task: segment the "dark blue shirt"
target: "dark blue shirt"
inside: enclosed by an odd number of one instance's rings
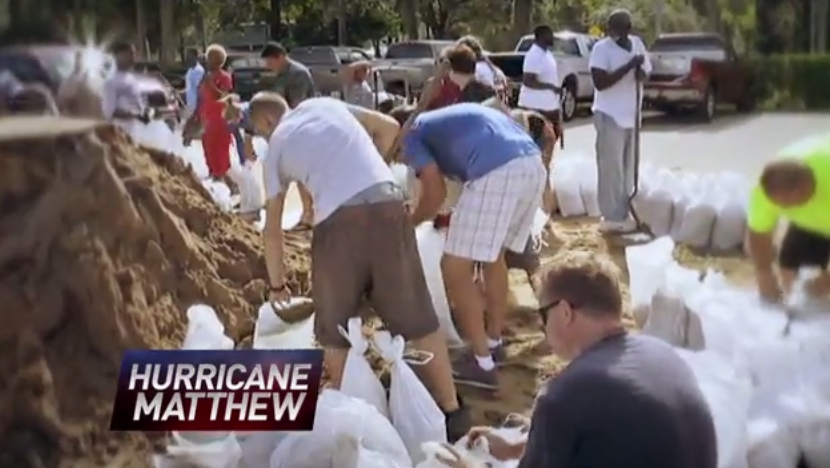
[[[406,163],[418,172],[431,163],[436,163],[442,173],[450,178],[464,182],[475,180],[517,158],[530,156],[537,157],[540,150],[526,130],[510,116],[499,110],[476,103],[462,103],[423,113],[416,118],[410,131],[404,139],[403,147]]]

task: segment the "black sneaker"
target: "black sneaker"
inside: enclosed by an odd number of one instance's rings
[[[451,412],[445,412],[445,423],[448,441],[450,444],[454,444],[458,440],[468,434],[469,431],[472,427],[472,421],[470,413],[460,396],[458,396],[458,400],[459,408]]]
[[[500,344],[494,348],[491,348],[490,351],[494,361],[497,367],[500,367],[506,364],[507,359],[507,355],[503,344]]]
[[[454,379],[457,384],[469,386],[494,391],[498,389],[498,378],[496,368],[489,370],[485,370],[480,367],[473,353],[469,350],[457,361],[453,365],[453,375]]]

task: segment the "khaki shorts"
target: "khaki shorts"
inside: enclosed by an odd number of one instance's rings
[[[402,336],[407,340],[419,339],[438,330],[439,326],[425,279],[417,247],[414,228],[410,225],[402,200],[376,203],[341,207],[314,228],[312,240],[312,296],[316,311],[315,333],[320,345],[330,348],[345,348],[349,346],[338,330],[338,326],[346,327],[348,319],[357,316],[366,298],[391,333]]]

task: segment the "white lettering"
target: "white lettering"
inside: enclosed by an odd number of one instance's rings
[[[149,382],[155,366],[147,364],[143,365],[134,364],[131,367],[129,384],[128,389],[131,390],[137,390],[136,385],[141,382],[141,391],[147,391],[149,388]]]
[[[290,387],[287,390],[303,391],[307,391],[309,387],[308,383],[309,375],[311,368],[311,364],[303,363],[305,364],[297,364],[293,366],[291,377],[292,375]]]
[[[137,421],[141,419],[142,416],[147,416],[154,421],[158,421],[160,416],[163,403],[163,393],[156,393],[152,400],[148,402],[146,393],[140,391],[137,395],[136,405],[134,410],[133,421]]]
[[[290,380],[290,374],[292,371],[292,365],[286,365],[280,366],[275,364],[271,364],[269,370],[269,380],[267,390],[276,391],[287,390]]]
[[[181,393],[173,393],[171,400],[167,405],[161,417],[161,421],[167,421],[172,418],[181,421],[186,421],[184,406]]]
[[[208,392],[207,397],[212,400],[211,410],[210,415],[210,420],[215,422],[218,418],[219,410],[220,403],[223,399],[228,397],[228,393],[224,392]]]
[[[247,380],[244,390],[250,391],[261,390],[259,391],[268,390],[265,386],[266,385],[262,367],[261,365],[255,365],[252,370]]]
[[[247,421],[266,421],[268,417],[268,400],[271,394],[270,392],[253,392],[251,395],[251,400],[249,410],[248,409]]]
[[[245,421],[249,404],[250,393],[242,393],[239,392],[235,393],[227,393],[227,400],[224,417],[226,421],[237,420],[232,416],[232,412],[239,412],[239,420]],[[241,401],[235,401],[235,396],[241,396]]]
[[[189,406],[190,404],[187,421],[194,421],[196,418],[196,414],[199,400],[205,397],[207,393],[201,392],[185,392],[184,397],[189,400]]]
[[[191,364],[180,364],[175,367],[175,373],[174,377],[173,390],[179,391],[182,390],[193,390],[192,380],[196,373],[195,367]]]
[[[285,413],[288,412],[288,421],[295,421],[306,397],[306,393],[300,393],[296,400],[293,393],[276,393],[272,393],[274,417],[274,421],[282,421],[285,417]]]
[[[244,378],[236,378],[235,374],[239,373],[244,375],[247,370],[245,366],[240,364],[234,364],[228,369],[226,378],[225,387],[229,390],[233,391],[236,390],[240,390],[244,388],[246,384]]]
[[[200,391],[211,391],[215,389],[214,380],[218,373],[217,366],[210,364],[202,364],[197,367],[197,374],[194,389]]]

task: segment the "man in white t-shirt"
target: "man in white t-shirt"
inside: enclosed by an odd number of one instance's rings
[[[590,53],[589,65],[595,88],[593,109],[596,132],[596,153],[598,168],[598,192],[599,204],[602,215],[601,230],[610,233],[632,232],[638,228],[630,215],[629,196],[633,192],[636,167],[634,128],[641,102],[637,102],[637,88],[651,71],[651,64],[646,54],[646,49],[641,39],[631,34],[631,14],[624,10],[618,10],[611,13],[607,23],[607,37],[597,42]]]
[[[269,280],[271,301],[284,302],[290,297],[283,264],[284,240],[281,222],[286,191],[292,181],[299,181],[310,191],[314,205],[314,220],[312,250],[312,275],[316,338],[326,350],[325,361],[333,386],[341,383],[349,344],[337,328],[346,326],[349,319],[358,315],[366,298],[391,332],[413,342],[415,348],[428,352],[434,357],[422,367],[427,386],[446,415],[448,436],[459,439],[469,428],[468,415],[461,406],[455,391],[448,352],[424,277],[411,220],[405,209],[403,192],[395,183],[393,174],[367,132],[356,117],[373,111],[328,97],[306,99],[289,112],[285,99],[275,93],[262,92],[254,96],[249,105],[250,122],[255,134],[269,138],[269,151],[263,162],[263,175],[266,194],[265,257]],[[399,127],[392,117],[384,116],[396,131]]]
[[[534,43],[526,53],[523,64],[523,76],[517,105],[522,108],[536,111],[549,120],[556,130],[557,138],[561,137],[562,131],[560,117],[560,101],[561,85],[556,61],[550,49],[553,45],[554,39],[553,31],[549,26],[541,25],[534,28]]]
[[[105,118],[113,121],[127,131],[132,131],[135,122],[149,123],[149,114],[136,77],[133,70],[135,58],[135,48],[129,43],[120,43],[113,47],[116,69],[104,84],[102,101],[103,113]]]

